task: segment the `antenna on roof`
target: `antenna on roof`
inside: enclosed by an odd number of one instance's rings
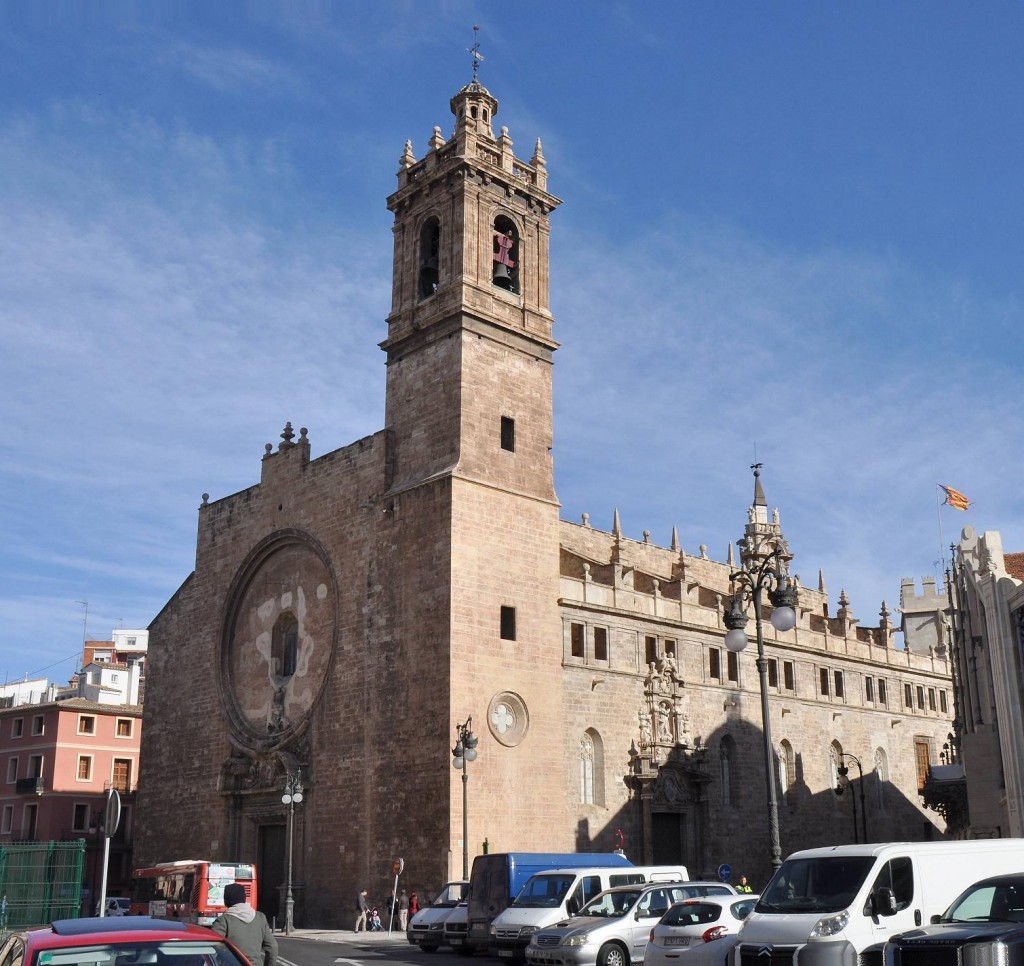
[[[473,59],[472,67],[473,73],[473,83],[478,83],[478,76],[479,64],[486,58],[480,53],[479,32],[480,28],[478,24],[473,26],[474,36],[474,44],[471,48],[467,48]]]
[[[83,649],[87,640],[88,602],[84,600],[75,602],[84,607],[83,624]]]

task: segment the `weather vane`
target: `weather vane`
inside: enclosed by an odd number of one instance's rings
[[[479,32],[480,28],[477,24],[473,26],[474,36],[474,44],[471,48],[467,48],[473,59],[472,69],[473,71],[473,82],[478,83],[478,76],[479,64],[486,58],[480,53]]]

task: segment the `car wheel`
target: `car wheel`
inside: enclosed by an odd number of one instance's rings
[[[598,966],[630,966],[630,960],[624,948],[616,943],[610,942],[603,945],[600,949],[597,958],[597,962]]]
[[[424,952],[433,953],[438,951],[440,945],[428,944],[422,944],[421,948]]]

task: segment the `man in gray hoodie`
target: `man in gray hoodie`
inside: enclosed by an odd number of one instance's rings
[[[234,882],[224,888],[224,899],[227,909],[214,921],[211,928],[234,944],[246,957],[253,966],[276,966],[278,945],[264,914],[255,910],[247,903],[243,885]]]

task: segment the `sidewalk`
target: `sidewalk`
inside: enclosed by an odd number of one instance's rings
[[[391,943],[409,945],[405,931],[397,928],[389,934],[386,929],[382,931],[361,931],[357,933],[350,929],[330,929],[302,928],[293,930],[288,938],[292,939],[296,938],[327,942],[374,945]],[[277,938],[285,938],[283,930],[278,930],[274,933]]]

